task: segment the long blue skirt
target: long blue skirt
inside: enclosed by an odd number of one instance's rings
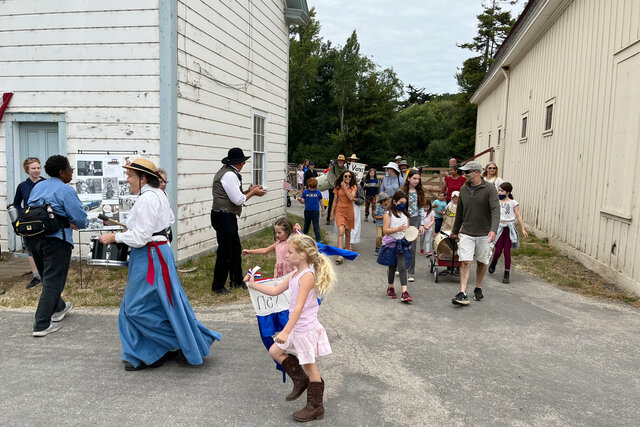
[[[203,358],[209,354],[211,346],[215,340],[221,340],[221,334],[208,329],[197,320],[178,278],[172,251],[168,243],[158,247],[168,267],[171,284],[171,294],[173,306],[170,304],[162,273],[162,268],[156,248],[151,248],[153,262],[155,270],[153,284],[148,284],[147,275],[149,261],[147,247],[131,249],[127,284],[120,308],[118,323],[122,349],[122,359],[137,367],[140,363],[151,364],[163,357],[169,351],[181,350],[189,364],[198,365],[203,363]]]

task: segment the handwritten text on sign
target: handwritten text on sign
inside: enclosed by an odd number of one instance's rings
[[[280,295],[274,296],[267,295],[253,289],[249,288],[250,297],[257,316],[265,316],[269,314],[283,311],[289,309],[289,291],[288,289]],[[284,278],[278,278],[261,281],[260,283],[269,286],[276,287]]]

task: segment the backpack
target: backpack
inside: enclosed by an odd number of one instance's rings
[[[18,217],[12,224],[15,232],[19,235],[25,237],[42,237],[56,232],[63,228],[67,228],[70,226],[68,218],[56,215],[49,204],[41,204],[43,205],[28,206]]]

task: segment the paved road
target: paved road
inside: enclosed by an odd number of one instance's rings
[[[450,277],[435,285],[422,258],[411,293],[415,301],[411,306],[385,298],[385,269],[377,265],[372,254],[374,230],[371,223],[365,223],[360,258],[337,267],[340,285],[321,307],[321,319],[328,331],[334,354],[321,360],[320,368],[327,385],[325,425],[617,425],[638,425],[637,403],[640,399],[640,311],[624,305],[595,300],[558,289],[516,271],[509,286],[490,278],[486,281],[485,301],[455,308],[450,302],[458,287]],[[256,322],[249,304],[197,309],[200,321],[224,335],[201,367],[188,367],[171,362],[156,370],[125,372],[119,358],[116,310],[76,309],[64,320],[60,331],[39,340],[30,336],[34,310],[0,310],[0,425],[10,425],[248,425],[294,425],[289,413],[302,407],[304,401],[284,402],[291,385],[283,383],[258,338]]]

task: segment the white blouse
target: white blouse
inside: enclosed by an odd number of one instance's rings
[[[126,220],[127,231],[122,233],[117,233],[115,237],[117,243],[122,243],[135,248],[139,248],[144,246],[151,241],[167,241],[166,237],[162,236],[153,236],[153,233],[163,231],[175,222],[175,217],[170,207],[167,195],[161,190],[146,184],[142,187],[142,193],[138,198],[130,212]]]
[[[397,228],[403,225],[409,226],[409,218],[405,215],[403,213],[399,212],[400,217],[395,217],[390,211],[386,213],[390,216],[389,228]],[[405,231],[398,231],[388,235],[392,237],[397,240],[405,237]]]

